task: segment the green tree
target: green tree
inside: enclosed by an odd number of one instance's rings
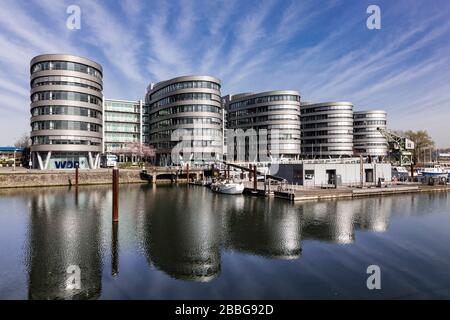
[[[426,130],[413,131],[409,130],[403,133],[408,138],[414,142],[415,146],[415,148],[413,152],[413,159],[414,163],[418,164],[419,156],[420,152],[423,152],[424,149],[430,148],[435,146],[435,143],[431,137]]]

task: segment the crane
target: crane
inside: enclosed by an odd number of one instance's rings
[[[388,143],[389,147],[389,157],[392,164],[402,166],[411,165],[413,162],[413,154],[410,150],[414,150],[415,146],[413,141],[399,134],[389,130],[382,128],[376,128],[386,139]]]

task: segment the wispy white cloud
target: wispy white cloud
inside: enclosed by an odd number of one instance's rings
[[[443,2],[437,7],[414,4],[402,0],[394,2],[381,1],[383,28],[377,32],[365,28],[366,6],[363,1],[286,1],[282,0],[216,1],[197,0],[155,1],[124,0],[119,2],[79,0],[74,2],[82,8],[82,29],[74,32],[65,28],[66,8],[72,1],[43,0],[35,3],[3,0],[0,18],[0,72],[9,76],[0,78],[0,90],[1,108],[16,116],[16,120],[29,125],[29,61],[36,53],[65,52],[87,56],[101,63],[105,70],[104,86],[106,95],[116,98],[135,99],[143,98],[147,84],[185,74],[211,74],[222,79],[224,93],[278,89],[298,89],[306,100],[352,100],[358,108],[387,108],[392,125],[399,128],[403,115],[411,127],[425,127],[423,105],[431,114],[440,113],[430,130],[440,144],[448,144],[445,131],[449,108],[450,50],[447,39],[450,35],[450,23],[447,17],[450,11],[450,5]],[[12,137],[3,130],[0,118],[0,145]]]

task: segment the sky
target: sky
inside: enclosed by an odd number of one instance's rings
[[[218,77],[222,82],[222,94],[276,90],[299,90],[303,101],[319,102],[332,101],[352,101],[355,110],[382,109],[388,111],[388,128],[395,130],[427,130],[439,147],[450,147],[450,1],[446,0],[421,1],[403,0],[390,1],[360,0],[175,0],[169,1],[137,0],[68,0],[0,0],[0,146],[12,145],[19,137],[30,131],[29,62],[35,55],[47,53],[66,53],[90,58],[102,65],[104,72],[104,94],[106,98],[139,100],[144,98],[147,86],[151,83],[189,74],[204,74]],[[66,11],[69,5],[77,5],[81,10],[81,29],[69,29],[65,24],[70,15]],[[366,22],[370,15],[367,11],[368,5],[379,5],[381,16],[381,29],[368,29]]]

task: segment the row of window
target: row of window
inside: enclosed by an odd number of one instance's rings
[[[32,66],[31,71],[33,73],[46,70],[60,70],[75,71],[85,73],[96,77],[100,79],[102,78],[102,73],[97,69],[90,66],[78,63],[65,61],[46,61],[37,63]]]
[[[139,125],[132,124],[112,123],[105,123],[105,131],[114,132],[124,132],[135,133],[139,133]]]
[[[344,119],[349,119],[349,121],[353,121],[353,117],[352,117],[351,113],[333,113],[331,114],[324,114],[313,116],[302,116],[301,119],[302,122],[316,121],[318,120],[337,119],[335,118]]]
[[[190,141],[184,141],[183,144],[183,148],[196,147],[218,147],[216,144],[217,142],[213,140],[192,140]],[[173,149],[176,145],[180,143],[180,141],[166,141],[164,142],[152,143],[152,146],[156,148],[157,149]]]
[[[303,132],[301,133],[302,137],[311,137],[318,136],[337,135],[346,135],[351,137],[352,138],[353,137],[353,133],[352,130],[335,130],[337,131],[329,130],[330,131],[325,130],[321,130],[319,131]]]
[[[300,121],[300,120],[299,116],[295,115],[271,115],[267,116],[253,117],[229,121],[229,125],[232,126],[237,126],[247,124],[257,123],[269,121],[285,120]]]
[[[303,129],[326,128],[324,127],[353,127],[353,122],[347,122],[342,121],[338,122],[328,122],[314,123],[310,123],[302,124],[301,127]]]
[[[48,144],[70,144],[81,145],[79,144],[88,145],[100,145],[102,141],[98,138],[78,136],[73,137],[71,136],[69,140],[67,136],[33,136],[35,137],[31,137],[32,143],[33,145]]]
[[[173,84],[170,85],[158,90],[149,97],[150,100],[171,92],[184,89],[197,88],[205,88],[209,89],[220,90],[220,85],[216,83],[207,81],[183,81],[185,82],[180,82]]]
[[[119,102],[111,101],[105,101],[105,111],[110,111],[114,112],[115,111],[122,112],[139,113],[140,111],[140,104],[136,103]],[[146,107],[145,110],[149,110]]]
[[[156,102],[151,104],[150,108],[155,108],[167,105],[168,104],[180,101],[189,100],[215,100],[219,102],[220,102],[220,96],[214,94],[206,93],[182,93],[184,94],[179,94],[168,97],[167,97]]]
[[[36,121],[31,124],[33,131],[40,130],[78,130],[83,131],[102,132],[102,126],[97,124],[85,122],[76,121],[60,120],[54,120],[50,121]]]
[[[44,91],[42,92],[34,93],[31,98],[32,102],[47,100],[67,100],[85,102],[94,104],[102,106],[102,100],[95,96],[83,93],[74,92],[70,91]]]
[[[70,106],[43,106],[39,107],[36,107],[31,110],[32,116],[49,115],[71,115],[80,116],[91,117],[99,119],[102,119],[102,113],[98,111],[86,108]]]
[[[153,124],[151,124],[151,130],[163,127],[186,124],[215,124],[219,125],[221,124],[221,120],[217,118],[212,118],[214,117],[209,118],[201,117],[203,118],[183,117],[181,118],[176,118],[168,119],[157,122]]]
[[[49,81],[47,82],[41,82],[35,86],[55,85],[63,85],[80,87],[90,89],[97,91],[102,91],[96,87],[91,86],[84,84],[74,82],[60,81]]]
[[[97,146],[101,145],[101,142],[96,142],[89,140],[85,140],[63,139],[51,139],[50,137],[44,136],[39,136],[37,137],[32,137],[32,144],[35,145],[49,144],[54,145],[86,145]]]
[[[270,96],[267,96],[249,99],[247,100],[231,103],[230,104],[230,109],[234,109],[250,105],[277,101],[295,101],[300,102],[300,96],[294,95],[274,95]]]
[[[294,111],[299,112],[299,106],[293,105],[276,105],[272,106],[264,106],[253,108],[246,109],[242,110],[238,110],[234,112],[231,112],[227,115],[230,117],[236,117],[254,114],[256,113],[260,113],[272,111],[284,111],[282,110],[290,111]]]
[[[118,122],[125,122],[138,123],[140,122],[140,118],[139,114],[129,113],[119,113],[109,112],[105,112],[105,121]]]
[[[221,137],[222,135],[222,131],[217,129],[205,128],[191,128],[187,129],[183,129],[178,132],[174,130],[166,130],[160,131],[156,133],[151,134],[150,137],[151,140],[162,139],[171,139],[171,137],[186,136],[208,136]]]
[[[363,134],[361,135],[354,135],[354,139],[358,140],[371,139],[385,140],[385,139],[381,134],[379,135],[372,135],[368,134],[368,135]]]
[[[32,88],[39,86],[48,85],[67,85],[76,86],[93,89],[97,91],[101,91],[101,86],[97,83],[89,80],[76,77],[64,76],[45,76],[43,77],[39,77],[34,79],[31,84]]]
[[[344,105],[340,106],[326,106],[310,108],[302,108],[301,106],[301,114],[306,114],[310,113],[323,112],[334,111],[338,110],[343,111],[351,111],[353,110],[353,106],[349,105]]]
[[[385,118],[386,116],[386,114],[382,113],[364,113],[362,114],[354,114],[354,118],[356,119],[371,118]]]
[[[364,125],[364,126],[369,125],[383,125],[385,126],[387,122],[385,121],[387,120],[367,120],[365,121],[355,121],[354,124],[355,126],[359,126]]]
[[[386,143],[381,142],[377,143],[373,142],[369,142],[367,143],[363,143],[355,144],[355,146],[361,147],[378,146],[382,147],[386,147],[389,145]]]
[[[308,140],[303,143],[305,144],[320,144],[337,143],[342,143],[347,144],[352,143],[352,142],[351,138],[350,140],[339,138],[323,138],[321,139]]]
[[[108,142],[121,142],[126,143],[131,142],[135,142],[139,141],[139,135],[134,133],[126,133],[120,132],[122,133],[105,133],[105,141]]]
[[[202,112],[221,113],[221,109],[218,107],[210,105],[183,105],[181,106],[176,106],[164,109],[154,113],[150,115],[150,119],[152,119],[156,118],[160,116],[164,116],[174,114],[188,112]]]

